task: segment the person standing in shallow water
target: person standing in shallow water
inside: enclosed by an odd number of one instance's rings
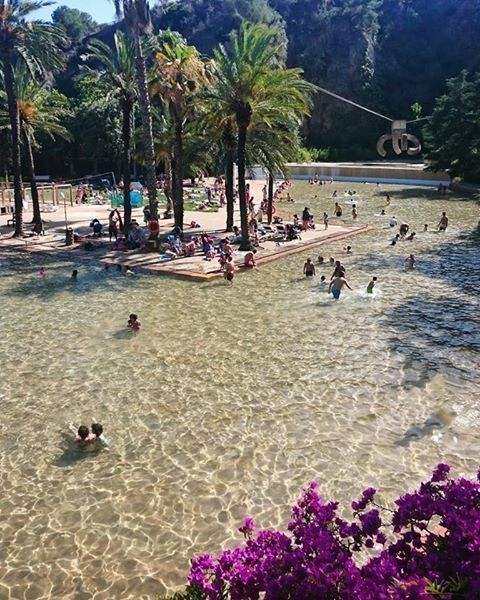
[[[331,292],[334,298],[334,299],[338,300],[340,298],[341,290],[345,287],[352,290],[344,276],[340,275],[331,281],[329,287],[329,292]]]
[[[439,231],[446,231],[447,228],[449,223],[449,220],[447,216],[446,212],[443,212],[439,222],[438,227]]]
[[[304,274],[307,278],[312,277],[315,275],[315,267],[313,263],[312,262],[311,258],[307,258],[307,259],[304,265],[303,272]]]

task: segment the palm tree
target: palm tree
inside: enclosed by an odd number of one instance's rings
[[[112,96],[118,101],[122,114],[122,142],[123,146],[122,163],[124,190],[124,226],[127,234],[131,223],[130,175],[131,159],[131,133],[132,114],[137,96],[135,62],[135,46],[133,40],[125,35],[122,31],[116,31],[114,35],[114,48],[97,39],[92,41],[87,45],[88,53],[83,57],[84,61],[93,63],[98,69],[88,69],[98,74],[99,81],[105,86],[108,95]]]
[[[27,19],[32,12],[50,4],[42,0],[0,0],[0,61],[3,74],[11,128],[12,146],[12,157],[14,182],[15,236],[23,235],[23,194],[21,178],[21,143],[20,120],[15,88],[14,65],[19,61],[24,61],[32,71],[43,74],[48,69],[61,68],[63,61],[58,46],[64,39],[64,35],[59,28],[42,21]]]
[[[201,94],[200,101],[201,116],[198,120],[199,128],[203,130],[205,138],[209,139],[217,148],[220,158],[219,163],[223,165],[225,176],[226,218],[226,232],[233,232],[234,220],[234,169],[236,152],[237,134],[237,130],[235,120],[233,117],[229,119],[218,111],[218,106],[216,94],[212,95],[209,87]],[[215,85],[216,81],[214,77],[212,84]]]
[[[40,232],[42,227],[39,198],[35,175],[34,149],[39,148],[39,136],[52,138],[61,137],[65,139],[71,139],[69,132],[62,124],[62,120],[70,115],[69,111],[52,101],[51,93],[46,90],[45,86],[32,77],[30,73],[21,62],[14,71],[15,83],[15,89],[21,136],[21,141],[23,146],[31,189],[33,212],[34,231]],[[10,128],[8,111],[1,111],[1,121],[0,128]]]
[[[285,114],[296,115],[298,119],[307,114],[310,106],[310,96],[315,88],[301,77],[301,69],[286,69],[280,67],[278,45],[274,43],[278,30],[259,24],[243,24],[238,33],[233,32],[230,37],[230,46],[228,50],[222,45],[214,53],[214,69],[215,83],[209,94],[225,120],[230,120],[234,117],[238,133],[237,144],[238,184],[242,235],[241,250],[247,250],[251,247],[248,229],[248,216],[245,198],[245,176],[248,138],[254,122],[261,123],[268,127],[274,127],[276,123],[282,123]]]
[[[156,203],[157,195],[155,162],[151,106],[147,82],[147,71],[144,50],[142,46],[142,38],[144,34],[150,34],[152,29],[148,0],[123,0],[123,10],[126,29],[133,35],[135,50],[135,65],[138,95],[139,104],[142,124],[143,140],[144,161],[150,209],[151,217],[157,217],[157,207]]]
[[[172,186],[174,206],[175,225],[183,229],[183,219],[184,215],[183,202],[184,152],[184,143],[185,127],[192,118],[196,100],[201,87],[207,80],[206,64],[195,47],[187,45],[185,40],[179,33],[168,30],[158,37],[159,46],[155,54],[155,65],[150,84],[150,89],[152,97],[159,96],[163,103],[167,108],[174,124],[174,146],[172,158],[172,171],[173,179]]]
[[[290,113],[287,108],[282,116],[282,122],[278,122],[271,126],[262,122],[256,123],[252,122],[251,132],[247,149],[247,161],[249,165],[260,164],[266,168],[268,175],[267,223],[271,224],[273,215],[273,198],[274,174],[278,172],[286,176],[286,163],[295,160],[298,155],[300,144],[298,132],[299,128],[298,114]]]

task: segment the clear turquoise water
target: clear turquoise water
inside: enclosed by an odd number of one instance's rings
[[[472,200],[439,196],[434,192],[417,188],[354,186],[360,195],[358,222],[372,222],[375,231],[350,239],[354,254],[346,256],[340,243],[319,248],[319,255],[342,257],[353,290],[336,303],[322,290],[317,279],[305,281],[301,274],[306,254],[295,255],[238,276],[231,288],[219,282],[201,284],[159,277],[139,276],[130,279],[81,262],[0,255],[0,357],[3,375],[0,381],[0,474],[1,480],[0,597],[66,599],[136,599],[174,589],[184,582],[190,556],[203,551],[215,551],[240,541],[236,529],[245,514],[253,514],[261,526],[283,525],[303,483],[317,479],[326,497],[340,500],[343,506],[367,484],[380,488],[386,502],[419,482],[439,460],[451,463],[457,472],[473,473],[478,468],[479,426],[479,235],[474,232],[480,215],[479,204]],[[93,418],[103,422],[111,449],[98,455],[73,452],[65,439],[68,422],[90,424]],[[308,203],[316,215],[333,212],[332,189],[343,192],[345,185],[314,187],[298,183],[293,189],[297,213]],[[418,241],[389,246],[392,233],[379,214],[386,190],[393,195],[389,212],[418,231]],[[421,233],[424,222],[434,229],[442,210],[447,210],[452,223],[446,233]],[[124,326],[130,312],[138,312],[144,328],[138,336],[131,336]],[[377,294],[371,299],[364,291],[372,275],[379,277]],[[417,257],[417,270],[406,272],[403,258],[412,251]],[[68,278],[74,267],[81,270],[76,284]],[[41,263],[48,269],[45,279],[36,274]],[[331,268],[323,267],[318,272],[330,276]]]

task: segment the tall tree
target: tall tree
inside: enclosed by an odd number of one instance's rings
[[[454,177],[458,177],[480,183],[480,72],[470,76],[465,70],[457,77],[449,80],[447,86],[447,93],[437,99],[432,115],[425,129],[426,154],[433,170],[447,170]]]
[[[219,111],[227,122],[234,117],[238,133],[237,142],[238,183],[242,236],[241,249],[245,250],[250,248],[245,182],[248,138],[253,123],[274,127],[275,123],[282,123],[284,113],[297,115],[299,119],[308,113],[311,94],[315,87],[303,80],[299,69],[285,69],[280,67],[278,50],[273,42],[276,35],[275,29],[261,25],[244,24],[238,33],[232,32],[228,51],[223,45],[215,51],[213,69],[215,82],[209,93],[212,100],[216,100]]]
[[[64,139],[71,139],[70,134],[63,124],[66,117],[71,113],[50,98],[51,94],[42,84],[32,77],[30,73],[24,65],[20,63],[15,70],[15,90],[19,115],[21,138],[30,185],[33,210],[34,231],[41,232],[42,224],[38,191],[36,183],[36,177],[34,153],[40,146],[39,139],[47,137],[54,139],[60,137]],[[0,127],[10,127],[8,115],[8,111],[0,111]]]
[[[61,5],[54,10],[52,14],[52,22],[62,28],[69,39],[72,45],[79,44],[83,38],[99,29],[99,25],[94,21],[90,14],[76,9]]]
[[[159,43],[155,53],[155,66],[151,77],[150,89],[153,96],[158,95],[169,112],[174,125],[174,147],[172,157],[172,170],[173,180],[172,185],[175,225],[183,229],[184,210],[183,205],[184,147],[185,127],[194,117],[195,102],[198,98],[201,87],[207,80],[206,64],[194,46],[189,46],[180,34],[169,30],[160,34],[158,38]]]
[[[123,12],[127,31],[132,34],[135,46],[135,62],[138,96],[142,125],[144,161],[151,217],[157,217],[157,195],[155,161],[151,106],[147,82],[147,69],[142,40],[145,35],[151,34],[152,30],[148,0],[123,0]]]
[[[122,31],[116,31],[114,35],[114,43],[112,48],[103,42],[97,39],[91,41],[88,46],[88,53],[84,57],[84,61],[96,63],[99,80],[105,88],[107,95],[112,95],[119,105],[122,113],[122,165],[124,189],[124,228],[127,233],[131,223],[130,177],[131,157],[131,134],[132,116],[137,95],[136,86],[135,55],[135,46],[133,40],[125,35]]]
[[[41,74],[50,69],[60,68],[64,62],[57,46],[64,40],[63,34],[57,27],[42,21],[29,19],[32,12],[50,4],[50,2],[25,0],[0,0],[0,58],[7,98],[12,140],[12,162],[14,181],[15,229],[14,236],[21,236],[23,232],[23,195],[21,177],[21,148],[20,121],[15,88],[14,65],[19,61],[25,61],[31,70]]]

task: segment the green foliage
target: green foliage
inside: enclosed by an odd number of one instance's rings
[[[88,13],[62,5],[56,8],[52,14],[52,22],[63,29],[66,35],[70,40],[72,45],[76,45],[86,36],[93,33],[98,30],[99,26]]]
[[[230,32],[239,29],[241,23],[245,21],[275,26],[277,30],[276,43],[283,58],[286,54],[287,41],[283,25],[283,21],[279,14],[274,10],[268,0],[182,0],[178,2],[168,2],[160,4],[153,11],[153,20],[156,27],[164,29],[168,28],[178,31],[203,53],[211,55],[217,44],[227,42]]]
[[[180,592],[176,593],[172,596],[164,597],[160,597],[154,600],[205,600],[205,595],[197,589],[189,585],[184,592]]]
[[[327,161],[330,156],[330,148],[316,148],[300,147],[295,160],[300,163],[307,163]]]
[[[465,70],[461,75],[448,81],[447,88],[447,93],[437,99],[433,113],[425,129],[425,139],[427,156],[433,169],[444,169],[449,171],[452,176],[473,181],[480,182],[480,73],[470,76]]]

